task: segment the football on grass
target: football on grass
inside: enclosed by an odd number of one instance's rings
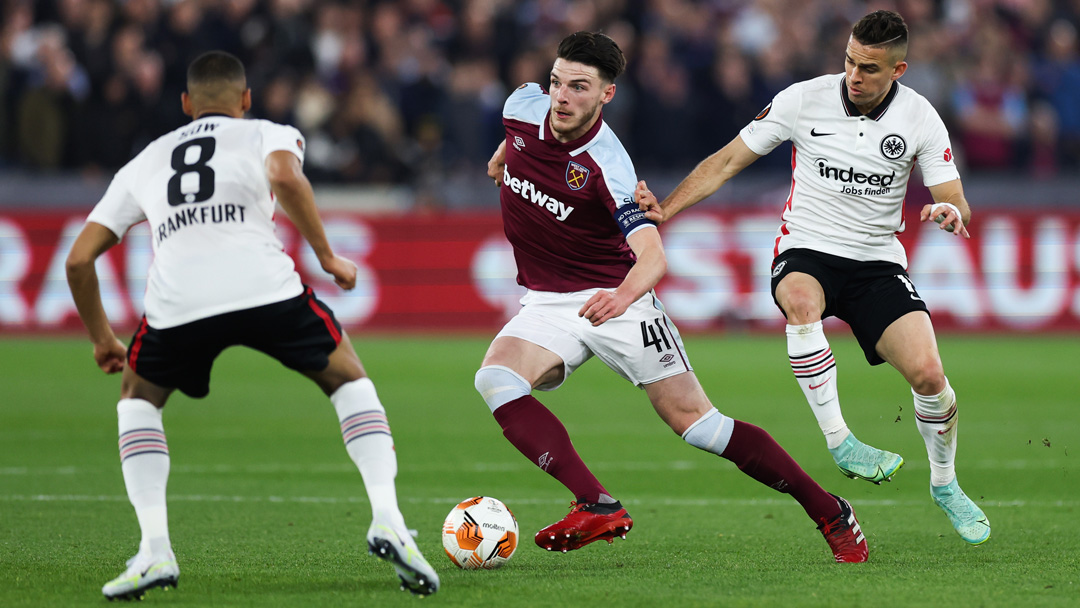
[[[478,496],[463,501],[454,507],[446,518],[443,527],[443,544],[449,559],[460,568],[467,570],[499,568],[507,563],[516,549],[519,536],[517,520],[507,506],[496,498]]]

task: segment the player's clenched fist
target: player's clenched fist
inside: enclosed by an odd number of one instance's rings
[[[94,359],[101,370],[108,374],[112,374],[120,372],[123,370],[126,357],[126,348],[122,342],[114,337],[104,344],[94,344]]]
[[[352,261],[338,255],[335,255],[323,269],[334,277],[335,283],[341,288],[345,290],[351,290],[355,287],[358,270],[356,264]]]

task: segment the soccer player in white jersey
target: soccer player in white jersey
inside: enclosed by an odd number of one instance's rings
[[[148,588],[176,586],[180,572],[167,531],[166,488],[170,462],[161,410],[175,388],[196,399],[206,396],[213,359],[225,348],[239,344],[262,351],[312,379],[329,396],[339,419],[347,452],[361,472],[374,517],[366,537],[370,551],[393,564],[405,588],[420,595],[436,592],[440,579],[418,551],[398,507],[394,480],[398,466],[384,409],[351,344],[331,311],[304,285],[274,232],[273,217],[276,199],[315,252],[323,268],[343,290],[355,287],[356,264],[333,253],[319,217],[310,183],[303,174],[304,138],[297,129],[267,121],[242,119],[252,102],[241,61],[225,52],[210,51],[191,63],[181,107],[194,121],[154,141],[118,172],[74,243],[67,260],[68,281],[81,319],[90,333],[96,363],[107,373],[122,372],[121,398],[117,406],[121,465],[127,492],[143,535],[137,552],[124,572],[101,589],[108,599],[140,599]],[[145,220],[150,224],[154,257],[149,273],[144,316],[128,348],[113,334],[101,302],[94,261],[122,238],[131,226]]]
[[[775,242],[771,293],[787,319],[787,344],[792,371],[816,417],[836,464],[845,475],[878,483],[889,478],[904,464],[901,456],[872,447],[857,440],[843,419],[837,389],[837,366],[822,328],[822,319],[833,315],[849,323],[870,364],[891,363],[911,385],[917,426],[924,439],[930,463],[930,493],[965,542],[980,544],[990,537],[988,517],[958,487],[954,466],[957,434],[957,398],[943,371],[929,312],[906,273],[907,255],[895,235],[904,229],[903,205],[908,179],[916,161],[935,202],[921,209],[920,220],[932,219],[957,237],[971,238],[966,227],[971,215],[955,165],[946,128],[932,106],[921,96],[896,81],[906,72],[907,26],[896,12],[876,11],[855,24],[846,49],[845,73],[823,76],[793,85],[777,94],[771,103],[726,146],[700,163],[661,204],[644,186],[636,194],[648,218],[660,223],[711,194],[740,171],[787,139],[793,143],[792,184]]]
[[[508,439],[530,461],[563,484],[575,496],[568,516],[536,533],[535,542],[543,549],[564,552],[629,533],[633,519],[583,463],[560,420],[532,395],[532,390],[556,390],[572,372],[595,355],[623,378],[643,388],[660,417],[689,444],[732,461],[753,479],[795,498],[825,536],[837,562],[865,562],[869,551],[849,502],[826,492],[761,428],[724,416],[713,407],[692,371],[680,335],[652,290],[666,270],[666,259],[655,223],[647,220],[634,202],[635,172],[627,153],[600,114],[615,93],[614,79],[624,70],[625,60],[619,47],[606,35],[578,31],[562,40],[550,76],[550,94],[536,84],[524,84],[507,99],[503,115],[506,136],[489,163],[489,174],[499,186],[505,232],[514,250],[519,282],[528,288],[520,311],[495,337],[474,379],[476,387]]]

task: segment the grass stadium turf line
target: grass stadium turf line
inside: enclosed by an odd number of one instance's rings
[[[179,590],[148,592],[146,606],[354,606],[358,605],[519,606],[596,604],[630,606],[1074,606],[1080,604],[1080,524],[1080,440],[1076,364],[1080,359],[1080,341],[1074,336],[940,336],[940,348],[960,405],[958,477],[964,490],[985,508],[993,526],[993,538],[981,547],[967,547],[929,498],[925,451],[913,419],[910,392],[898,374],[886,365],[871,369],[850,337],[832,337],[845,416],[862,441],[903,454],[908,462],[892,482],[878,486],[846,479],[836,470],[787,365],[782,336],[684,336],[689,354],[706,391],[722,412],[767,428],[824,487],[852,501],[871,545],[869,564],[833,564],[824,540],[794,501],[748,479],[729,463],[687,446],[657,419],[644,395],[594,360],[586,365],[558,391],[538,395],[565,422],[583,458],[635,517],[628,540],[550,555],[532,544],[532,533],[564,515],[572,497],[510,447],[471,384],[489,338],[354,335],[354,341],[387,409],[399,456],[398,490],[408,525],[421,531],[417,542],[444,581],[439,594],[420,600],[398,590],[391,567],[367,555],[363,539],[370,517],[360,478],[344,452],[332,407],[313,384],[262,355],[237,349],[225,352],[214,369],[209,398],[197,401],[175,394],[164,414],[173,467],[169,482],[171,534],[182,572]],[[120,378],[103,376],[93,364],[90,345],[80,338],[3,339],[0,347],[0,606],[101,606],[100,585],[117,574],[138,545],[138,530],[117,465],[115,408]],[[438,529],[453,503],[478,493],[498,497],[513,509],[523,531],[519,548],[507,568],[490,572],[460,572],[443,556]]]

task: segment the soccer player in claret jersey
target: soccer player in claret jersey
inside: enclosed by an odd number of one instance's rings
[[[180,571],[170,543],[166,509],[166,485],[171,461],[162,422],[162,408],[175,388],[196,399],[208,394],[211,365],[222,349],[239,344],[262,351],[312,379],[330,398],[339,419],[346,450],[362,474],[374,517],[366,537],[370,551],[393,564],[405,588],[422,595],[436,592],[440,580],[418,550],[399,511],[394,480],[398,466],[385,411],[352,346],[330,309],[303,283],[275,233],[272,219],[276,198],[338,286],[347,290],[356,286],[356,264],[333,253],[318,214],[311,185],[303,173],[304,138],[296,128],[242,117],[252,104],[242,62],[225,52],[213,51],[196,58],[189,67],[182,108],[194,121],[157,139],[120,170],[88,218],[67,259],[67,275],[76,306],[94,344],[94,359],[105,373],[122,372],[121,398],[117,406],[122,475],[142,533],[139,549],[124,572],[101,589],[108,599],[140,599],[148,588],[176,586]],[[94,260],[119,241],[130,227],[144,220],[149,222],[155,256],[149,272],[144,316],[128,348],[113,334],[101,302]]]
[[[973,545],[985,542],[991,534],[987,516],[958,487],[954,466],[957,434],[957,398],[943,371],[928,310],[905,270],[908,259],[895,234],[904,230],[903,204],[909,177],[917,161],[934,202],[921,208],[920,221],[933,220],[957,237],[970,238],[966,227],[971,215],[953,159],[948,133],[934,108],[921,96],[896,81],[906,72],[907,26],[897,12],[877,11],[856,22],[846,48],[845,73],[823,76],[795,84],[784,90],[727,145],[700,163],[662,203],[643,188],[637,197],[648,218],[660,223],[711,194],[747,166],[786,140],[793,141],[792,184],[775,242],[771,293],[787,320],[787,346],[792,371],[818,421],[834,461],[845,475],[878,483],[889,479],[904,463],[899,455],[871,447],[854,438],[842,417],[837,388],[838,368],[822,329],[822,318],[835,316],[849,323],[871,366],[889,362],[911,385],[917,426],[924,439],[930,463],[930,492],[962,538]]]
[[[528,288],[520,311],[495,337],[474,379],[476,387],[508,439],[529,460],[563,484],[574,497],[569,515],[535,534],[539,547],[564,552],[629,533],[633,523],[629,513],[584,465],[560,420],[531,394],[533,389],[553,390],[594,354],[619,375],[643,388],[659,416],[689,444],[734,462],[743,472],[767,486],[792,495],[822,531],[838,562],[862,562],[868,558],[867,543],[849,503],[821,489],[763,429],[722,415],[712,406],[693,372],[679,334],[652,289],[666,270],[666,261],[656,224],[646,219],[634,201],[635,170],[621,143],[602,119],[601,110],[615,96],[615,79],[625,68],[625,58],[615,42],[601,33],[577,32],[562,40],[550,76],[549,92],[537,84],[524,84],[507,99],[503,113],[506,136],[489,163],[489,174],[499,186],[504,228],[516,256],[519,283]]]

